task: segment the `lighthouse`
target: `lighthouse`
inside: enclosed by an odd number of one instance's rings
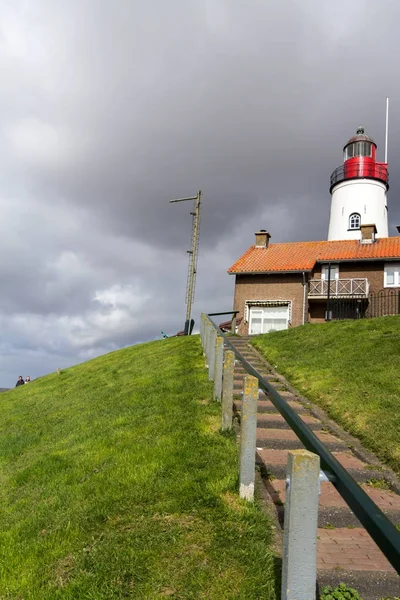
[[[361,126],[356,135],[349,140],[343,149],[343,165],[334,170],[330,180],[331,206],[328,236],[328,241],[337,240],[361,239],[361,225],[375,225],[377,238],[388,237],[387,193],[389,186],[387,164],[376,161],[377,144],[366,134]]]

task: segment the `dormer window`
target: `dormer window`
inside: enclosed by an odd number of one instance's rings
[[[352,213],[349,218],[349,230],[356,230],[360,229],[361,225],[361,217],[359,213]]]

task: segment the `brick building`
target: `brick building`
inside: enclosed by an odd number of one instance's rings
[[[330,191],[332,196],[328,241],[319,241],[270,244],[270,234],[264,230],[257,232],[255,242],[229,269],[228,273],[235,276],[234,310],[239,311],[237,318],[239,334],[254,334],[338,318],[355,318],[400,313],[400,237],[388,237],[387,208],[388,175],[387,164],[376,162],[376,143],[360,128],[344,147],[344,163],[332,173]]]
[[[238,311],[239,330],[241,334],[266,332],[272,329],[278,330],[307,323],[325,321],[328,306],[328,283],[331,307],[335,319],[335,307],[340,309],[340,314],[352,318],[364,316],[372,306],[372,300],[381,297],[382,314],[399,313],[400,269],[400,237],[376,238],[374,234],[375,228],[370,226],[361,226],[362,240],[346,240],[269,244],[270,236],[266,231],[257,232],[255,243],[229,268],[228,273],[235,276],[234,310]]]

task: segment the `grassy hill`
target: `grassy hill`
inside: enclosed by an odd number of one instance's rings
[[[25,600],[155,598],[203,599],[275,598],[273,556],[269,549],[271,534],[270,521],[256,508],[237,499],[237,448],[234,436],[224,436],[219,431],[219,406],[213,402],[198,336],[150,343],[115,352],[2,394],[0,402],[0,598]]]
[[[360,439],[385,462],[400,474],[400,316],[364,320],[336,322],[307,326],[260,336],[253,340],[254,344],[276,368],[290,380],[310,400],[324,408],[331,417]]]

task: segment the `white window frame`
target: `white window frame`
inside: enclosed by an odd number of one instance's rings
[[[339,264],[332,264],[330,265],[331,277],[331,281],[340,279],[339,278]],[[328,282],[329,264],[326,263],[321,265],[321,279]],[[334,272],[334,277],[332,277],[332,272]]]
[[[391,288],[400,287],[400,263],[386,263],[384,267],[384,287],[387,288]],[[388,271],[393,269],[394,273],[394,283],[388,283],[387,279]]]
[[[292,315],[292,300],[276,299],[278,300],[247,300],[245,303],[244,315],[245,319],[245,323],[249,325],[249,329],[250,331],[251,311],[252,308],[260,308],[260,309],[277,306],[284,306],[288,308],[287,328],[291,327]]]
[[[250,308],[257,306],[263,307],[285,305],[289,307],[289,325],[292,320],[292,300],[282,299],[275,299],[273,300],[246,300],[244,308],[244,322],[248,324],[250,317]]]
[[[356,212],[352,213],[351,213],[349,217],[348,228],[349,231],[359,230],[361,227],[361,217],[360,213]],[[354,226],[352,226],[352,219],[356,219],[357,217],[358,221],[358,225]]]

